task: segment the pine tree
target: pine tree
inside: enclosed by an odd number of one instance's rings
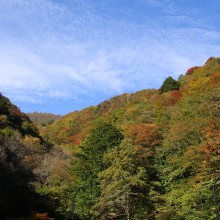
[[[171,77],[169,76],[170,77],[166,78],[162,85],[160,89],[160,92],[161,94],[169,91],[175,90],[179,90],[179,83]]]

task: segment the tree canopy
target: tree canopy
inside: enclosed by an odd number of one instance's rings
[[[163,93],[174,90],[178,90],[180,86],[178,82],[178,81],[175,80],[170,76],[166,78],[162,85],[160,89],[160,93]]]

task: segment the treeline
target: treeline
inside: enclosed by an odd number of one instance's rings
[[[32,121],[36,123],[38,125],[44,126],[52,124],[53,122],[61,118],[62,117],[61,115],[57,115],[49,113],[35,112],[31,113],[27,113],[27,114],[31,120]]]
[[[94,219],[137,220],[168,220],[215,219],[220,208],[220,183],[218,179],[220,172],[220,58],[211,58],[201,67],[192,67],[183,75],[176,80],[171,77],[167,77],[159,90],[145,90],[132,94],[124,94],[106,101],[97,106],[90,107],[81,111],[71,113],[45,126],[39,126],[40,134],[29,118],[3,96],[0,97],[0,174],[0,207],[1,219],[11,216],[23,216],[32,209],[50,213],[58,219],[71,219],[73,206],[75,219],[88,220]],[[213,203],[213,191],[215,195],[217,207]]]
[[[153,219],[180,219],[212,219],[216,217],[217,210],[213,202],[212,186],[215,182],[215,192],[218,208],[220,203],[220,194],[219,181],[214,182],[220,174],[220,85],[220,58],[210,58],[203,67],[194,67],[189,69],[186,74],[180,76],[178,80],[168,77],[159,90],[146,90],[131,94],[125,94],[111,99],[96,106],[72,113],[64,117],[43,130],[45,137],[63,149],[70,149],[72,157],[67,160],[62,160],[67,167],[65,174],[55,175],[53,179],[48,180],[49,187],[44,186],[40,193],[47,196],[49,204],[54,204],[54,210],[66,219],[70,218],[72,207],[72,200],[74,199],[75,213],[79,219],[130,219],[134,220]]]

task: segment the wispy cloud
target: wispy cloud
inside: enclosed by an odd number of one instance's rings
[[[145,88],[158,88],[167,74],[176,77],[192,65],[200,65],[210,56],[218,56],[220,52],[219,40],[220,36],[219,30],[211,27],[207,28],[207,24],[203,23],[208,20],[208,14],[204,19],[193,7],[189,9],[192,14],[182,11],[174,1],[168,1],[164,4],[156,0],[140,0],[135,4],[122,4],[117,1],[105,2],[97,0],[92,2],[85,0],[64,1],[46,0],[1,0],[0,9],[0,87],[4,94],[9,95],[15,102],[32,103],[60,103],[70,100],[77,103],[80,99],[83,107],[93,102],[87,99],[91,99],[95,103],[105,98],[124,92],[130,92]]]

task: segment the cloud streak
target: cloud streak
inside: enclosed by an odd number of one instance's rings
[[[121,4],[117,1],[105,2],[97,0],[92,2],[85,0],[64,1],[60,2],[47,0],[10,0],[12,1],[2,0],[0,7],[0,87],[3,93],[19,104],[21,102],[26,104],[39,103],[46,105],[50,103],[63,103],[70,100],[75,104],[69,108],[69,111],[97,103],[112,96],[125,92],[131,92],[146,88],[158,88],[167,75],[177,77],[192,65],[200,65],[210,56],[218,56],[220,51],[219,41],[220,37],[220,31],[211,27],[207,28],[203,22],[208,20],[209,16],[201,18],[192,6],[190,10],[191,14],[180,10],[174,1],[168,1],[166,6],[155,0],[144,1],[140,0],[134,5],[128,4]]]

